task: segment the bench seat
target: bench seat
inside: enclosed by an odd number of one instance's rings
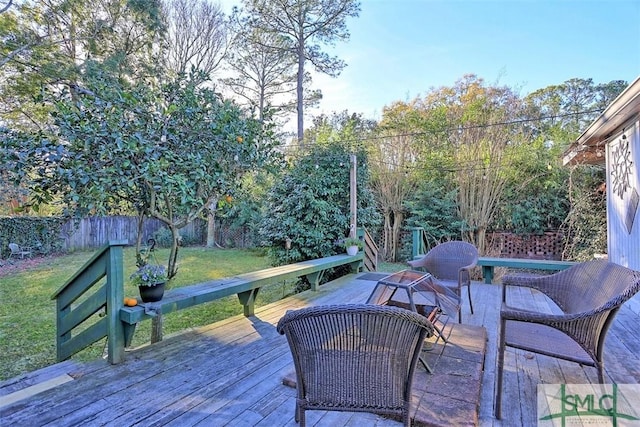
[[[254,304],[260,288],[275,282],[303,277],[307,278],[311,284],[311,289],[316,291],[325,270],[343,265],[349,265],[353,272],[357,272],[361,267],[364,257],[362,251],[355,255],[342,254],[264,269],[235,276],[195,284],[166,291],[161,301],[150,303],[140,303],[134,307],[124,306],[119,309],[119,318],[125,329],[125,339],[126,345],[130,345],[137,323],[151,318],[159,313],[166,314],[236,294],[243,306],[244,316],[250,316],[254,315]]]
[[[490,284],[493,282],[494,272],[494,267],[502,267],[522,269],[545,270],[558,271],[567,269],[576,264],[576,262],[566,261],[529,259],[517,258],[485,257],[479,257],[478,260],[477,265],[481,267],[483,276],[485,283]]]

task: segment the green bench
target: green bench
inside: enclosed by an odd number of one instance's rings
[[[490,284],[493,282],[494,272],[494,267],[503,267],[523,269],[546,270],[560,271],[568,268],[576,264],[576,262],[566,261],[540,260],[532,259],[510,258],[488,257],[479,257],[478,260],[477,265],[482,268],[482,273],[485,283]]]
[[[166,291],[161,301],[154,303],[146,303],[131,307],[125,306],[119,309],[119,318],[124,326],[125,340],[126,346],[130,345],[137,323],[151,318],[158,313],[166,314],[225,297],[237,294],[246,317],[254,314],[254,306],[256,298],[261,287],[275,282],[302,277],[306,277],[310,283],[313,291],[317,290],[320,280],[326,270],[343,265],[349,265],[353,272],[358,271],[362,264],[364,256],[362,251],[353,256],[345,254],[316,259],[260,270],[231,277],[191,285]]]

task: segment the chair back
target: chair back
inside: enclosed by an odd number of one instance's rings
[[[578,264],[555,275],[554,281],[560,281],[566,283],[563,287],[567,291],[558,297],[560,305],[566,313],[578,313],[598,311],[608,311],[619,307],[640,290],[640,273],[617,264],[603,260],[593,260]]]
[[[292,354],[296,372],[298,401],[298,408],[304,418],[304,409],[317,409],[339,411],[364,411],[382,414],[398,414],[408,419],[412,380],[424,338],[433,333],[433,325],[423,316],[402,308],[367,304],[345,304],[310,307],[288,312],[280,320],[277,327],[278,332],[286,335]]]
[[[9,248],[12,253],[15,254],[20,252],[20,250],[19,246],[15,243],[9,243]]]
[[[430,250],[423,259],[420,266],[424,268],[436,278],[446,280],[453,280],[457,281],[460,269],[469,266],[475,266],[478,259],[478,251],[476,247],[470,243],[462,241],[451,241],[439,244]]]

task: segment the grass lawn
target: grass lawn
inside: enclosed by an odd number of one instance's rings
[[[17,260],[11,265],[3,266],[0,274],[0,381],[55,363],[55,301],[50,298],[95,252],[91,251],[24,261]],[[269,260],[257,252],[244,250],[225,250],[196,247],[180,248],[178,274],[169,285],[173,288],[270,267]],[[165,316],[163,333],[167,335],[192,327],[208,324],[242,312],[242,306],[234,296],[184,310]],[[293,289],[293,283],[280,283],[261,289],[257,304],[264,304],[280,298]],[[105,338],[72,357],[84,360],[94,359],[102,356],[106,342]],[[133,345],[137,346],[149,342],[151,322],[142,322],[136,330]],[[125,248],[125,279],[135,270],[135,253],[133,248]],[[158,249],[155,254],[158,263],[165,264],[168,257],[168,249]],[[138,289],[125,280],[125,296],[138,297]]]
[[[6,265],[0,268],[0,381],[56,363],[55,328],[55,301],[50,298],[95,252],[91,251],[24,261],[16,260],[13,265]],[[230,249],[214,249],[199,247],[180,248],[178,274],[168,286],[173,288],[271,267],[268,258],[255,251]],[[236,295],[166,315],[163,321],[163,331],[165,336],[193,327],[209,324],[243,312]],[[262,288],[255,306],[265,305],[293,293],[295,282],[278,283]],[[106,343],[105,339],[75,355],[73,359],[88,360],[102,357]],[[136,330],[133,342],[133,347],[149,343],[151,322],[142,322]],[[133,248],[125,248],[125,278],[135,271],[135,253]],[[155,254],[158,264],[165,264],[168,257],[168,249],[158,249]],[[138,290],[125,280],[125,296],[138,297]],[[380,271],[397,271],[405,267],[401,264],[385,264],[380,267]]]

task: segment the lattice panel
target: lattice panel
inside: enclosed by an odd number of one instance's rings
[[[490,250],[491,255],[503,257],[515,258],[555,260],[560,260],[563,247],[563,234],[558,232],[547,232],[541,235],[520,235],[509,233],[493,233],[489,234]]]

